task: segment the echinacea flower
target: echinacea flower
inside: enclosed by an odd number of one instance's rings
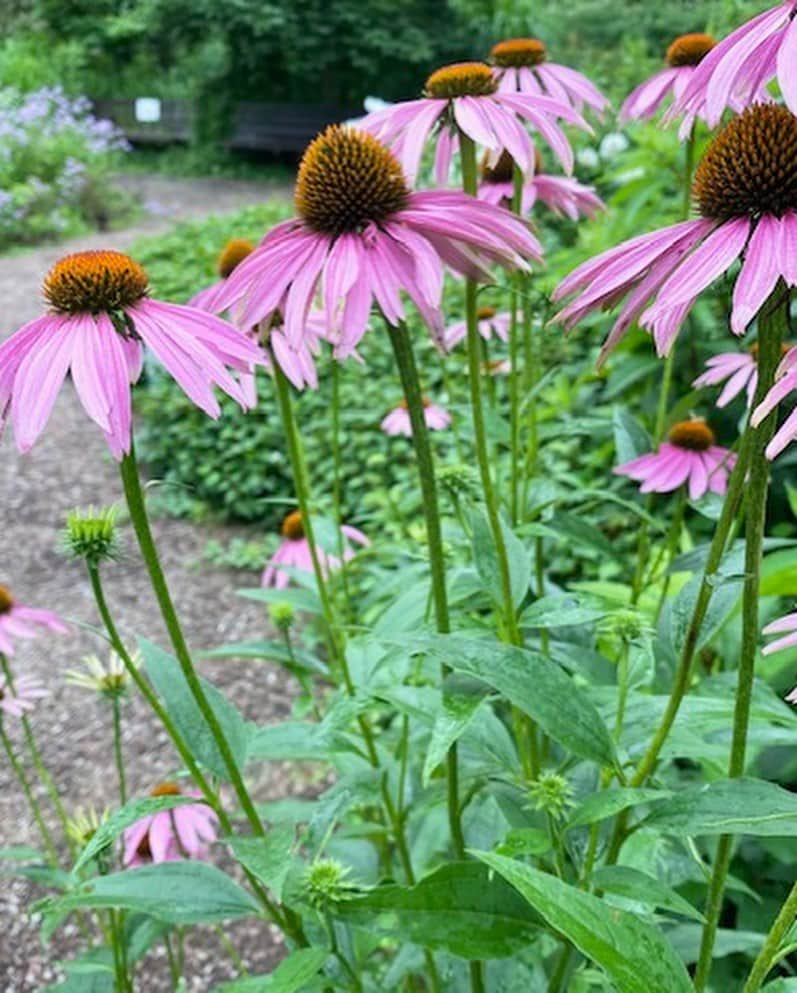
[[[726,383],[716,402],[716,407],[721,408],[727,406],[741,391],[746,390],[747,406],[752,406],[758,381],[758,347],[757,343],[744,352],[732,352],[717,354],[706,361],[706,371],[694,380],[693,385],[696,389]],[[783,345],[784,356],[791,350],[789,345]]]
[[[775,383],[751,415],[751,424],[755,427],[790,393],[797,388],[797,347],[788,347],[775,374]],[[775,433],[766,450],[767,458],[774,459],[797,435],[797,409],[794,409],[787,417]]]
[[[352,354],[365,331],[374,301],[390,324],[397,327],[406,317],[401,292],[408,294],[439,343],[443,333],[441,303],[444,266],[476,279],[492,281],[486,266],[491,262],[526,269],[529,259],[541,260],[541,246],[522,222],[506,211],[496,210],[472,197],[453,191],[411,192],[397,158],[371,135],[348,127],[330,126],[308,146],[300,166],[294,198],[299,217],[279,224],[269,232],[258,247],[234,270],[215,304],[220,310],[235,307],[236,319],[243,327],[258,324],[280,311],[288,344],[297,349],[305,338],[308,315],[318,294],[322,300],[325,338],[334,343],[337,359]]]
[[[286,515],[281,526],[282,541],[264,569],[261,580],[261,586],[282,589],[289,585],[290,575],[283,567],[297,569],[311,574],[314,570],[310,544],[305,535],[301,512],[297,510]],[[341,563],[338,557],[317,546],[319,563],[324,574],[340,567]],[[344,538],[366,547],[370,545],[370,540],[360,531],[351,525],[343,524],[340,529]],[[344,547],[343,558],[348,562],[355,554],[354,550],[346,543]]]
[[[221,251],[216,262],[216,268],[219,279],[199,292],[188,301],[188,305],[210,312],[216,312],[215,300],[224,286],[227,279],[238,265],[253,251],[255,246],[248,240],[240,238],[230,238]]]
[[[67,669],[65,675],[65,681],[70,684],[111,697],[121,696],[127,689],[130,677],[122,660],[116,651],[110,650],[107,665],[96,654],[87,655],[81,660],[84,666],[83,670]],[[135,652],[131,657],[134,667],[139,668],[142,662],[141,653]]]
[[[766,636],[780,634],[784,636],[772,641],[761,650],[765,656],[797,645],[797,612],[792,612],[773,621],[764,627],[762,633]],[[796,687],[792,693],[797,693]]]
[[[760,98],[761,91],[774,77],[777,81],[786,104],[792,112],[797,113],[797,0],[786,0],[746,22],[716,45],[696,69],[688,85],[672,108],[674,113],[694,114],[699,108],[705,108],[705,117],[710,127],[716,126],[726,108],[747,105]]]
[[[382,431],[391,436],[412,437],[412,426],[406,400],[402,400],[400,404],[385,416],[380,425]],[[423,411],[426,427],[431,431],[443,430],[449,427],[451,422],[451,416],[447,410],[431,402],[429,398],[423,397]]]
[[[14,652],[13,638],[33,638],[37,636],[36,626],[57,633],[65,633],[69,630],[66,624],[54,613],[48,610],[26,606],[15,601],[7,587],[0,585],[0,653],[10,657]]]
[[[212,387],[217,386],[245,407],[243,390],[229,369],[243,372],[264,361],[260,349],[229,324],[197,308],[158,301],[148,296],[148,278],[142,266],[119,251],[92,251],[68,255],[55,264],[44,280],[43,292],[51,311],[28,323],[0,345],[0,427],[10,412],[17,446],[21,452],[28,452],[44,429],[68,371],[87,415],[100,427],[115,458],[120,459],[131,450],[131,386],[141,375],[144,345],[150,349],[194,403],[212,417],[219,417],[220,408]]]
[[[77,808],[66,823],[66,834],[81,849],[89,843],[103,823],[108,820],[110,813],[109,808],[104,808],[99,814],[94,807]]]
[[[652,331],[659,356],[667,354],[696,298],[739,259],[744,260],[734,287],[730,328],[741,336],[781,279],[789,286],[797,285],[797,118],[788,109],[772,104],[757,104],[727,124],[711,144],[697,168],[692,191],[702,216],[627,241],[576,268],[554,291],[555,301],[577,294],[556,317],[569,329],[593,311],[613,307],[628,297],[602,349],[601,362],[635,322]]]
[[[645,493],[657,492],[664,493],[676,490],[683,484],[688,484],[689,499],[697,500],[710,491],[721,495],[726,493],[728,474],[736,463],[736,456],[727,449],[716,445],[714,434],[703,419],[691,419],[674,425],[668,435],[668,440],[660,445],[656,452],[641,456],[615,468],[613,473],[626,476],[641,483],[640,492]]]
[[[520,212],[524,215],[529,214],[538,200],[559,216],[566,216],[574,222],[582,216],[593,218],[598,211],[605,209],[605,205],[593,187],[584,185],[574,178],[541,173],[541,158],[537,155],[534,174],[524,176],[521,191]],[[478,190],[478,197],[497,206],[510,206],[514,195],[513,160],[505,150],[492,167],[486,159],[481,165],[481,180]]]
[[[216,840],[218,833],[218,816],[205,802],[186,804],[145,816],[126,829],[123,834],[124,849],[123,864],[127,868],[191,858],[208,859],[210,844]],[[193,789],[182,789],[175,783],[167,782],[159,785],[150,792],[150,796],[184,795],[199,798],[202,794]]]
[[[547,50],[543,42],[535,38],[514,38],[501,41],[493,46],[489,60],[493,66],[493,72],[498,81],[500,91],[547,95],[570,105],[579,112],[587,106],[601,115],[609,105],[609,101],[587,77],[572,68],[548,61]]]
[[[495,308],[486,305],[477,308],[477,328],[480,335],[485,341],[489,341],[494,336],[505,342],[507,341],[511,322],[511,316],[509,312],[498,313]],[[450,350],[467,336],[467,322],[463,320],[454,323],[445,328],[444,341],[445,350]]]
[[[558,118],[587,130],[591,130],[579,113],[568,103],[543,94],[502,89],[490,66],[480,62],[464,62],[442,67],[427,77],[423,98],[398,103],[366,116],[359,125],[390,147],[399,160],[411,183],[416,179],[424,147],[430,136],[436,139],[435,173],[439,186],[445,183],[458,142],[459,131],[497,156],[506,147],[524,173],[533,169],[534,145],[525,124],[530,125],[550,147],[568,173],[573,169],[573,153],[566,136],[554,119]]]
[[[38,700],[47,696],[48,692],[39,679],[24,676],[14,679],[13,687],[5,676],[0,675],[0,711],[15,717],[22,717],[28,712],[34,709]]]

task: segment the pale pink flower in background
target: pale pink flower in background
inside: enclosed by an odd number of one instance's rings
[[[0,584],[0,653],[9,656],[14,654],[14,639],[31,639],[37,637],[42,630],[56,633],[66,633],[70,629],[56,614],[48,610],[27,606],[14,600],[9,590]]]
[[[507,343],[511,322],[511,316],[509,312],[497,312],[492,306],[480,306],[477,311],[477,328],[480,335],[485,341],[490,341],[494,336]],[[463,320],[453,323],[446,328],[444,338],[444,348],[449,351],[467,336],[467,322]]]
[[[704,115],[710,127],[716,126],[726,108],[736,109],[760,99],[761,90],[772,80],[776,79],[788,107],[797,114],[797,0],[786,0],[745,23],[717,44],[699,65],[684,91],[672,106],[673,113],[694,114],[704,108]]]
[[[511,372],[511,362],[507,359],[493,359],[482,364],[482,372],[493,377],[507,375]]]
[[[46,426],[62,383],[70,371],[79,398],[88,416],[100,427],[115,458],[120,459],[131,450],[131,386],[141,374],[145,344],[149,348],[195,404],[212,417],[219,417],[220,407],[212,389],[215,385],[245,407],[243,388],[230,371],[245,372],[264,360],[260,349],[229,324],[201,310],[149,298],[147,273],[135,261],[117,251],[89,251],[65,256],[48,272],[42,290],[52,311],[26,324],[0,345],[0,429],[10,411],[16,443],[21,452],[29,451]]]
[[[585,75],[569,67],[548,61],[546,45],[536,38],[514,38],[501,41],[493,46],[490,55],[490,61],[501,92],[518,92],[535,95],[545,94],[570,105],[579,112],[587,105],[601,117],[609,105],[609,101]]]
[[[520,209],[523,215],[529,214],[538,200],[559,216],[566,216],[574,222],[583,217],[594,217],[598,211],[605,209],[605,205],[592,186],[584,185],[574,178],[541,173],[542,161],[537,155],[534,173],[525,175],[522,182]],[[482,165],[478,198],[497,206],[510,206],[514,195],[513,160],[505,150],[493,167],[486,160]]]
[[[458,129],[497,157],[504,148],[508,149],[523,172],[532,171],[534,162],[534,143],[525,125],[530,125],[548,145],[568,173],[573,169],[573,152],[565,134],[556,122],[557,118],[591,132],[589,126],[569,102],[546,95],[501,88],[490,67],[481,62],[464,62],[443,67],[430,75],[425,84],[424,97],[394,104],[368,115],[360,121],[360,126],[389,146],[401,163],[410,182],[415,182],[425,145],[431,137],[436,143],[434,169],[438,185],[445,185],[452,159],[458,149]]]
[[[412,427],[406,401],[402,401],[400,405],[391,411],[385,416],[380,425],[382,431],[391,436],[412,436]],[[451,425],[451,414],[442,407],[431,402],[428,398],[423,398],[425,424],[430,431],[445,430]]]
[[[312,556],[309,542],[305,536],[301,512],[297,510],[286,515],[281,526],[282,540],[277,550],[266,565],[261,578],[261,586],[282,589],[290,584],[290,575],[282,566],[310,573],[314,571]],[[325,575],[341,566],[340,559],[317,545],[317,551],[321,568]],[[370,540],[359,530],[351,525],[343,524],[340,529],[344,538],[365,547],[370,546]],[[342,559],[349,561],[356,553],[346,542]]]
[[[626,476],[641,483],[640,492],[645,493],[655,492],[664,493],[678,489],[681,485],[688,484],[689,499],[698,500],[709,491],[719,494],[726,493],[728,474],[736,463],[736,456],[727,449],[716,445],[714,434],[705,422],[699,418],[675,424],[669,433],[667,441],[661,444],[656,452],[641,456],[615,468],[613,473]]]
[[[786,352],[776,373],[776,382],[759,406],[754,411],[750,421],[756,427],[771,410],[789,394],[797,388],[797,347],[790,347]],[[774,459],[791,442],[797,437],[797,409],[793,409],[773,437],[766,450],[767,458]],[[797,240],[795,240],[793,252],[797,253]],[[797,270],[797,261],[794,268]]]
[[[710,357],[706,363],[706,371],[694,380],[692,385],[699,389],[725,382],[725,386],[716,401],[716,407],[721,408],[727,406],[741,391],[746,390],[748,407],[752,404],[758,379],[756,355],[748,351],[724,353]]]
[[[202,290],[188,301],[188,305],[214,313],[217,309],[215,302],[227,279],[238,265],[254,250],[254,246],[249,240],[238,238],[231,238],[225,245],[218,257],[216,267],[219,279],[215,282]]]
[[[786,649],[797,645],[797,612],[792,612],[773,621],[764,627],[762,633],[766,636],[778,634],[783,634],[784,636],[772,641],[762,649],[762,654],[766,656],[778,651]],[[797,686],[785,699],[790,702],[797,703]]]
[[[22,717],[28,712],[34,709],[38,701],[48,695],[48,691],[44,687],[41,681],[33,677],[22,676],[14,679],[12,688],[5,676],[0,675],[0,711],[14,717]]]
[[[735,282],[730,327],[735,334],[743,335],[781,278],[789,286],[797,285],[797,174],[792,161],[797,143],[797,119],[788,109],[772,104],[758,104],[731,121],[714,140],[697,169],[693,191],[702,216],[630,240],[581,265],[556,288],[552,297],[558,301],[576,295],[555,318],[570,329],[591,312],[612,307],[628,297],[601,351],[601,362],[635,322],[652,331],[658,354],[667,355],[685,319],[700,294],[740,259],[743,264]]]
[[[507,211],[496,210],[473,197],[453,191],[411,192],[397,159],[371,135],[349,127],[331,126],[310,144],[300,165],[295,197],[299,217],[277,225],[229,277],[215,305],[220,309],[233,308],[240,326],[253,326],[281,312],[288,344],[297,349],[305,336],[308,315],[318,294],[324,316],[324,337],[334,344],[336,359],[352,355],[366,330],[374,302],[390,325],[398,326],[406,319],[402,291],[412,300],[437,343],[442,344],[443,324],[441,305],[444,267],[485,282],[492,281],[489,262],[527,270],[529,259],[541,260],[542,248],[523,222]]]
[[[123,834],[124,851],[123,862],[125,869],[149,864],[183,860],[188,858],[207,859],[210,853],[210,846],[218,837],[218,816],[206,802],[186,804],[145,816],[126,829]],[[163,783],[153,789],[150,796],[182,795],[199,798],[203,795],[195,789],[181,789],[176,783]]]

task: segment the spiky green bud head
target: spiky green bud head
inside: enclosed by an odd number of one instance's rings
[[[116,559],[120,550],[117,526],[118,507],[112,506],[104,508],[90,507],[83,511],[76,509],[70,512],[67,517],[64,539],[68,552],[75,557],[83,559],[91,566],[96,566],[104,561]]]
[[[541,773],[539,777],[530,784],[528,792],[530,801],[534,809],[544,812],[555,818],[560,818],[573,803],[573,792],[569,782],[566,778],[556,773],[548,771]]]
[[[351,898],[357,891],[357,886],[348,879],[349,869],[335,859],[329,858],[322,858],[316,860],[307,868],[304,881],[307,898],[312,905],[320,909]]]
[[[289,631],[295,622],[295,612],[292,604],[285,601],[280,601],[271,605],[269,609],[270,620],[279,631]]]

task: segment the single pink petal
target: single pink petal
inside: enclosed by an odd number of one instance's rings
[[[49,418],[59,391],[70,365],[75,337],[78,333],[78,326],[73,319],[65,319],[61,325],[60,331],[48,339],[37,342],[37,347],[28,352],[16,371],[11,409],[15,437],[18,449],[24,453],[29,451],[44,429]]]

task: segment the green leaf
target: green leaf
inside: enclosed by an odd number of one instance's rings
[[[761,993],[797,993],[797,978],[780,978],[762,988]]]
[[[343,735],[321,725],[309,722],[288,721],[258,728],[251,739],[248,751],[249,760],[330,761],[333,753],[344,751],[356,751],[355,746]]]
[[[228,770],[215,741],[192,695],[185,678],[175,658],[147,640],[142,638],[139,643],[148,675],[172,718],[197,759],[225,781],[229,779]],[[239,769],[243,768],[246,762],[249,733],[246,723],[236,708],[210,683],[199,676],[200,682],[232,751],[234,759]]]
[[[279,902],[282,898],[282,888],[290,868],[296,833],[293,825],[283,824],[272,826],[265,837],[236,836],[225,839],[227,843],[238,861],[272,891]]]
[[[329,955],[328,950],[316,948],[308,948],[295,951],[282,961],[278,967],[270,974],[239,979],[216,987],[213,993],[262,993],[297,993],[314,979]]]
[[[516,857],[522,855],[529,855],[538,856],[544,854],[552,848],[552,843],[548,832],[537,828],[527,827],[513,829],[508,832],[504,838],[496,848],[496,853],[510,857]]]
[[[440,658],[454,670],[481,680],[496,689],[514,705],[527,714],[551,737],[576,754],[605,766],[613,765],[616,760],[613,742],[606,726],[587,693],[559,666],[538,653],[492,640],[463,639],[455,636],[440,635],[423,639],[424,650]]]
[[[444,759],[450,747],[462,734],[470,724],[484,698],[483,694],[457,692],[453,684],[444,689],[441,708],[435,720],[423,768],[422,778],[423,786],[427,786],[433,772]]]
[[[474,562],[485,589],[499,606],[503,603],[502,583],[492,530],[485,512],[481,510],[474,510],[471,517]],[[520,605],[528,592],[531,575],[531,557],[529,552],[501,517],[500,524],[507,554],[513,603],[516,608]]]
[[[616,984],[619,993],[693,993],[693,987],[685,968],[659,930],[636,916],[613,907],[593,895],[574,888],[555,877],[538,871],[530,866],[493,853],[475,852],[477,856],[515,887],[555,930],[565,935],[586,956],[602,967]]]
[[[646,873],[628,866],[611,865],[602,867],[591,874],[591,881],[597,888],[649,906],[665,909],[700,922],[705,920],[702,914],[674,890],[656,878]]]
[[[311,590],[291,587],[282,589],[264,588],[258,588],[237,589],[237,594],[241,597],[259,602],[270,603],[290,603],[295,609],[317,614],[321,612],[321,604],[317,594]]]
[[[94,878],[77,886],[67,894],[41,904],[48,914],[83,908],[117,907],[147,914],[173,924],[210,923],[259,913],[259,905],[228,876],[213,866],[202,862],[181,861],[145,866]]]
[[[81,852],[72,870],[74,875],[94,857],[109,845],[129,826],[144,817],[179,806],[199,802],[194,796],[174,795],[140,798],[131,800],[102,823]]]
[[[651,440],[649,434],[639,422],[629,414],[625,407],[615,406],[613,410],[613,425],[615,446],[618,464],[625,463],[651,450]]]
[[[556,594],[539,598],[522,612],[520,622],[523,626],[537,628],[553,628],[590,623],[603,617],[609,612],[607,608],[585,600],[577,595],[569,594]]]
[[[675,599],[667,602],[659,626],[658,633],[660,641],[669,648],[673,659],[677,659],[680,655],[692,617],[694,606],[702,581],[702,576],[696,575],[681,589]],[[718,584],[715,588],[698,636],[695,651],[699,650],[711,641],[725,622],[737,603],[741,592],[741,581],[725,579]]]
[[[567,829],[588,825],[613,816],[632,806],[666,798],[672,795],[669,791],[650,788],[619,788],[606,790],[588,795],[584,801],[574,810],[568,820]]]
[[[719,780],[704,786],[680,791],[672,797],[657,803],[642,825],[671,835],[688,836],[731,834],[783,837],[797,835],[797,795],[770,782],[749,778]]]
[[[259,660],[277,663],[289,669],[298,669],[319,674],[327,674],[327,668],[315,655],[296,646],[289,651],[284,643],[273,641],[254,641],[231,643],[220,646],[218,648],[199,653],[199,657],[211,659],[222,658],[235,658]]]
[[[336,909],[336,915],[354,926],[366,928],[370,932],[391,936],[430,948],[443,950],[468,959],[500,958],[512,955],[528,946],[539,933],[539,919],[509,885],[476,862],[453,862],[443,866],[413,887],[386,885],[378,887],[363,897],[340,904]]]

